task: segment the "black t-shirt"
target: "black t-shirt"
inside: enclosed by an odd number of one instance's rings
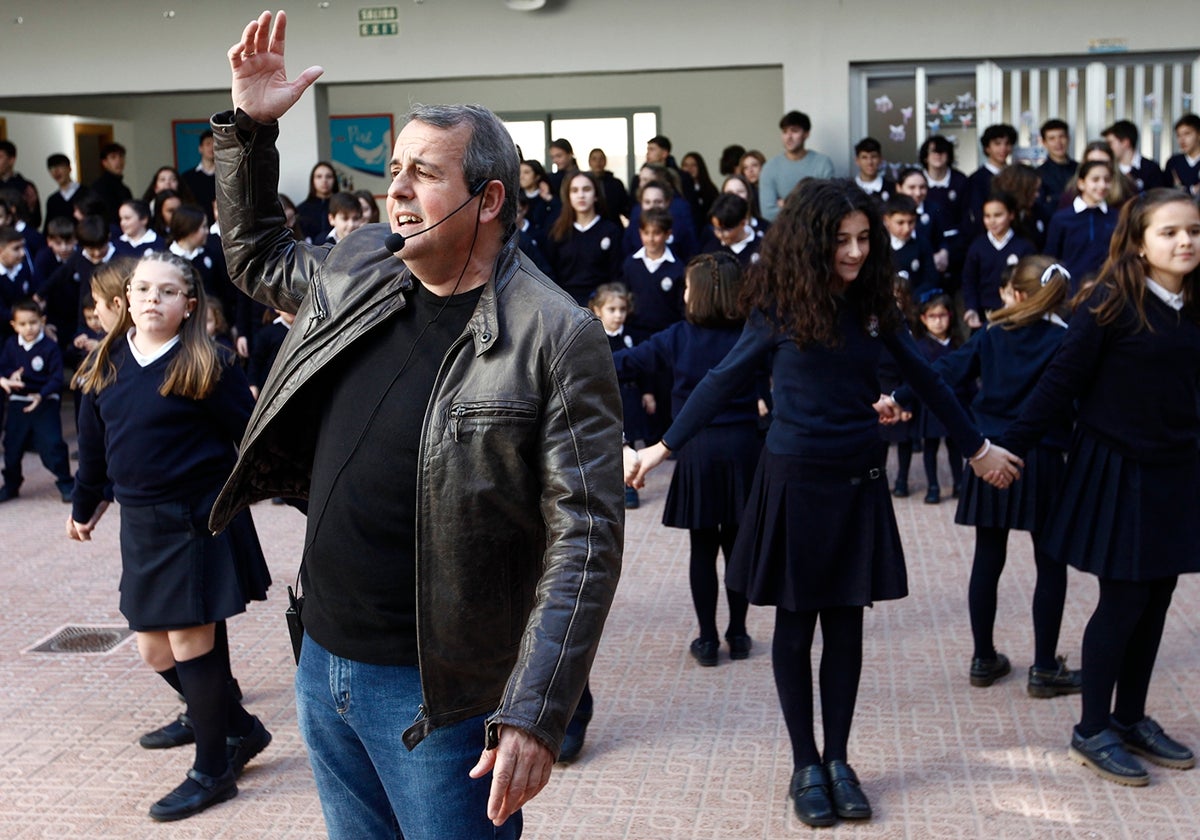
[[[415,585],[415,526],[416,484],[421,431],[434,383],[447,350],[463,332],[484,287],[447,298],[436,297],[418,282],[406,305],[333,360],[314,384],[312,398],[322,401],[310,493],[303,578],[305,628],[320,645],[336,655],[372,664],[417,665]]]

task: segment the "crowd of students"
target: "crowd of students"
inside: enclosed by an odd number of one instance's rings
[[[858,142],[854,178],[835,180],[827,157],[806,149],[808,117],[792,111],[780,123],[785,153],[772,158],[731,145],[722,156],[720,188],[696,151],[676,165],[668,137],[653,137],[632,192],[608,171],[600,148],[579,168],[568,140],[551,144],[555,172],[530,159],[521,166],[518,224],[523,251],[605,326],[625,399],[626,436],[646,448],[625,505],[638,507],[635,485],[670,453],[678,453],[663,524],[689,530],[691,591],[700,632],[688,650],[702,667],[719,663],[717,554],[725,553],[728,658],[745,659],[753,646],[744,623],[749,604],[777,606],[773,666],[796,763],[789,793],[799,819],[813,826],[872,815],[846,754],[862,662],[862,607],[907,594],[903,554],[889,498],[908,496],[911,454],[924,451],[927,503],[941,502],[936,453],[945,439],[959,523],[977,529],[968,603],[974,646],[967,677],[984,688],[1012,670],[993,642],[996,595],[1010,529],[1031,532],[1038,572],[1033,608],[1035,647],[1027,688],[1037,698],[1083,692],[1083,717],[1071,736],[1071,755],[1107,779],[1138,786],[1149,778],[1130,752],[1167,767],[1191,768],[1195,758],[1145,715],[1146,692],[1177,574],[1200,570],[1200,530],[1164,515],[1165,500],[1200,496],[1196,385],[1200,162],[1200,118],[1185,115],[1174,127],[1181,151],[1162,168],[1139,155],[1136,127],[1118,121],[1078,164],[1068,156],[1068,125],[1050,119],[1039,132],[1049,158],[1037,169],[1007,162],[1017,137],[1012,126],[990,125],[980,137],[985,163],[969,176],[954,169],[954,145],[937,135],[921,144],[920,164],[885,174],[878,141]],[[65,155],[46,161],[59,187],[42,212],[34,189],[11,171],[16,147],[0,142],[0,313],[7,335],[0,356],[0,387],[8,394],[2,502],[19,497],[22,454],[33,446],[73,509],[68,531],[86,540],[114,494],[132,514],[122,542],[136,576],[195,537],[153,546],[136,525],[174,494],[140,471],[119,440],[146,436],[158,411],[178,437],[178,403],[218,400],[222,423],[183,418],[211,444],[212,464],[180,463],[173,480],[204,474],[188,498],[214,494],[224,462],[292,322],[237,293],[226,275],[213,203],[212,136],[205,136],[197,170],[159,169],[140,199],[123,186],[124,148],[105,147],[103,176],[87,190],[72,182]],[[210,611],[183,619],[160,597],[121,601],[148,663],[189,702],[185,717],[147,736],[157,747],[196,742],[197,762],[186,781],[151,810],[158,820],[185,817],[197,796],[210,803],[270,741],[270,733],[241,707],[229,667],[223,620],[265,594],[268,579],[249,517],[241,528],[202,549],[222,557],[238,584],[209,594]],[[304,202],[281,201],[296,238],[333,245],[379,213],[372,195],[341,192],[333,166],[318,162]],[[1102,597],[1083,639],[1083,669],[1071,670],[1057,653],[1068,563],[1098,576]],[[79,370],[80,476],[72,477],[59,419],[65,372]],[[816,748],[810,653],[818,621],[826,640],[819,680],[826,743]],[[593,709],[588,691],[563,745],[563,759],[577,756]],[[1082,547],[1069,539],[1072,525],[1103,518],[1106,534]],[[899,472],[890,487],[883,466],[888,441],[897,444]],[[218,630],[160,637],[160,627],[180,622]]]

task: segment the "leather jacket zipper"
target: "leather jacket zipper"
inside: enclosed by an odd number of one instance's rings
[[[311,334],[312,330],[328,317],[328,304],[326,294],[319,280],[314,279],[311,284],[312,313],[309,318],[304,336]]]

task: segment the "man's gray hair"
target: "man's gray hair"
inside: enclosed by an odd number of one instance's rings
[[[454,105],[417,105],[412,106],[404,122],[418,121],[440,129],[450,129],[466,123],[471,127],[471,135],[467,142],[463,162],[463,173],[466,184],[471,185],[481,181],[497,180],[503,184],[505,195],[499,218],[506,237],[516,225],[520,160],[513,139],[500,119],[488,108],[476,104]]]

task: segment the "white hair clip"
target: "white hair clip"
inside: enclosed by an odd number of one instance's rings
[[[1069,283],[1071,276],[1069,272],[1061,265],[1057,263],[1053,263],[1045,269],[1040,278],[1040,285],[1043,286],[1047,285],[1053,277],[1056,271],[1062,275],[1065,281]]]

